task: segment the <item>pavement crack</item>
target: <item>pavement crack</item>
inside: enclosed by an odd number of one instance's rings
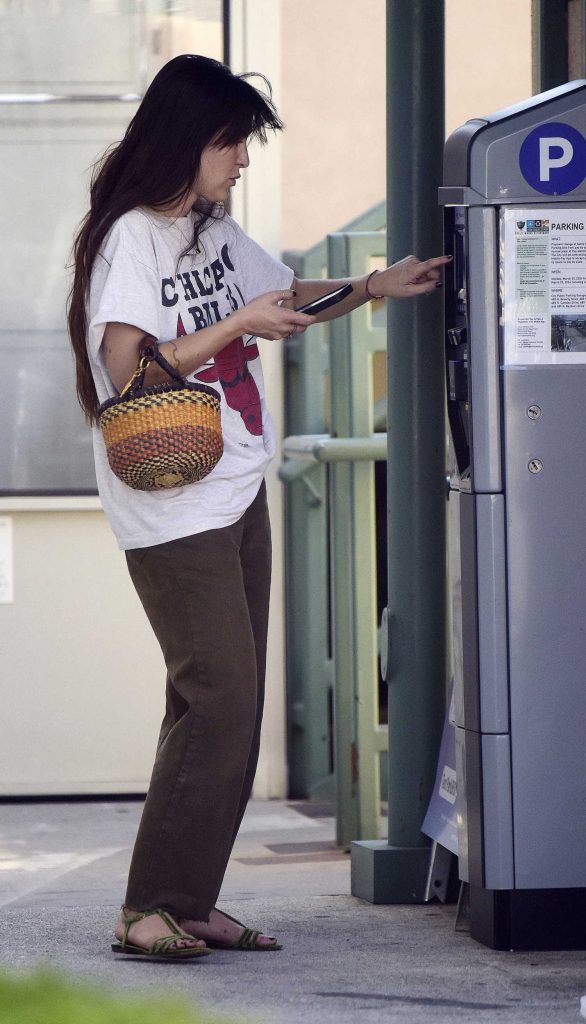
[[[453,1008],[487,1010],[498,1010],[507,1008],[509,1004],[480,1003],[476,1002],[428,997],[406,996],[395,994],[352,992],[315,992],[314,995],[326,998],[343,998],[380,1001],[385,1002],[404,1003],[412,1005],[442,1006]]]

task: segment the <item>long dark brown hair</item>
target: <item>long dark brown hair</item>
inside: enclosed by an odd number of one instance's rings
[[[68,329],[76,361],[76,385],[79,402],[89,422],[97,421],[98,400],[87,354],[87,300],[93,263],[106,236],[117,219],[132,209],[141,206],[161,209],[186,199],[198,174],[203,150],[207,145],[228,146],[252,136],[266,143],[266,129],[280,130],[283,125],[269,96],[264,95],[247,81],[248,75],[236,76],[224,65],[209,58],[190,54],[176,57],[161,69],[149,87],[121,142],[111,147],[94,167],[90,190],[90,208],[81,225],[73,245],[73,281],[67,304]],[[197,248],[198,240],[209,219],[223,215],[223,208],[200,199],[197,204],[193,239],[187,251]]]

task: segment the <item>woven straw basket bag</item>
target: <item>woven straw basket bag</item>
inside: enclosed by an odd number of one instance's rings
[[[172,368],[160,353],[156,340],[149,338],[141,348],[138,366],[118,398],[109,399],[99,407],[98,421],[104,438],[109,465],[116,476],[131,488],[146,491],[177,487],[203,479],[216,465],[223,453],[219,395],[213,388],[188,382]],[[153,360],[171,377],[169,382],[143,387],[145,372]]]

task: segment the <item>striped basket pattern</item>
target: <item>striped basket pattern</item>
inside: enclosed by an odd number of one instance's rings
[[[104,438],[109,465],[116,476],[131,488],[148,491],[181,486],[201,480],[214,468],[223,453],[219,395],[213,388],[183,381],[161,384],[144,389],[140,394],[128,394],[105,402],[100,408],[99,423]]]

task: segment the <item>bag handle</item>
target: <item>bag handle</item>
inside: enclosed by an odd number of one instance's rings
[[[120,397],[126,396],[134,397],[142,391],[143,387],[145,374],[148,367],[152,362],[156,362],[167,374],[171,379],[180,384],[185,384],[184,377],[175,370],[160,353],[157,340],[152,336],[146,334],[140,339],[139,361],[136,369],[120,393]]]

